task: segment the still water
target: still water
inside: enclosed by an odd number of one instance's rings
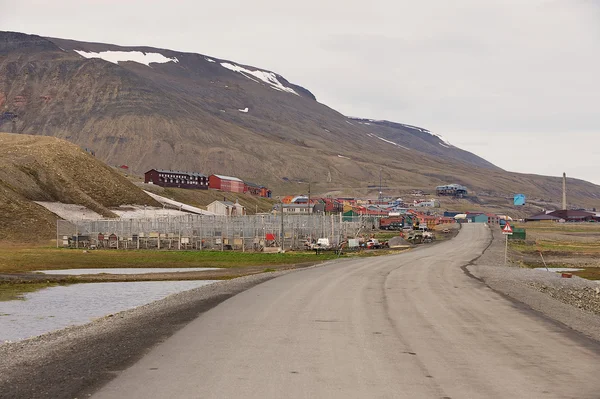
[[[81,325],[101,317],[146,304],[166,297],[170,295],[210,284],[217,281],[155,281],[149,282],[86,283],[46,288],[36,292],[23,294],[24,300],[17,300],[0,302],[0,343],[7,341],[15,341],[35,336],[74,325]]]
[[[96,269],[91,268],[87,269],[74,269],[52,270],[44,270],[36,271],[37,273],[63,275],[77,275],[100,274],[104,273],[113,274],[136,274],[159,273],[188,272],[222,270],[219,268],[100,268]]]

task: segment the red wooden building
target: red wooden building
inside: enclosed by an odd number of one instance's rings
[[[266,198],[271,198],[271,190],[264,186],[249,182],[244,182],[245,186],[244,192],[249,194]]]
[[[260,196],[266,198],[271,198],[272,196],[272,192],[267,187],[261,186],[260,189]]]
[[[209,182],[209,188],[229,192],[244,193],[246,185],[241,179],[234,177],[214,174],[209,176],[208,180]]]

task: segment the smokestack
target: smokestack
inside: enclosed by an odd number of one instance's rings
[[[562,204],[562,208],[563,210],[567,210],[567,206],[566,189],[566,173],[563,173],[563,193]]]

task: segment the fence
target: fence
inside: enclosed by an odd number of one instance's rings
[[[284,215],[282,220],[281,215],[258,215],[234,217],[198,215],[185,215],[155,218],[66,221],[57,221],[57,247],[135,249],[222,250],[229,249],[246,251],[248,250],[261,251],[268,247],[281,248],[283,239],[283,249],[302,249],[307,241],[313,241],[319,238],[328,238],[332,245],[337,246],[345,239],[354,237],[379,226],[377,219],[365,216],[345,217],[338,215]]]

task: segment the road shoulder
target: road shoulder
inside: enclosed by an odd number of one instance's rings
[[[600,297],[595,290],[600,284],[579,278],[567,279],[561,279],[559,275],[510,265],[504,266],[504,238],[498,229],[492,229],[493,239],[490,245],[482,256],[472,262],[467,268],[468,272],[474,277],[479,279],[492,289],[514,300],[571,329],[581,333],[587,337],[600,342],[600,316],[594,312],[596,303]],[[595,306],[588,306],[591,302]]]

